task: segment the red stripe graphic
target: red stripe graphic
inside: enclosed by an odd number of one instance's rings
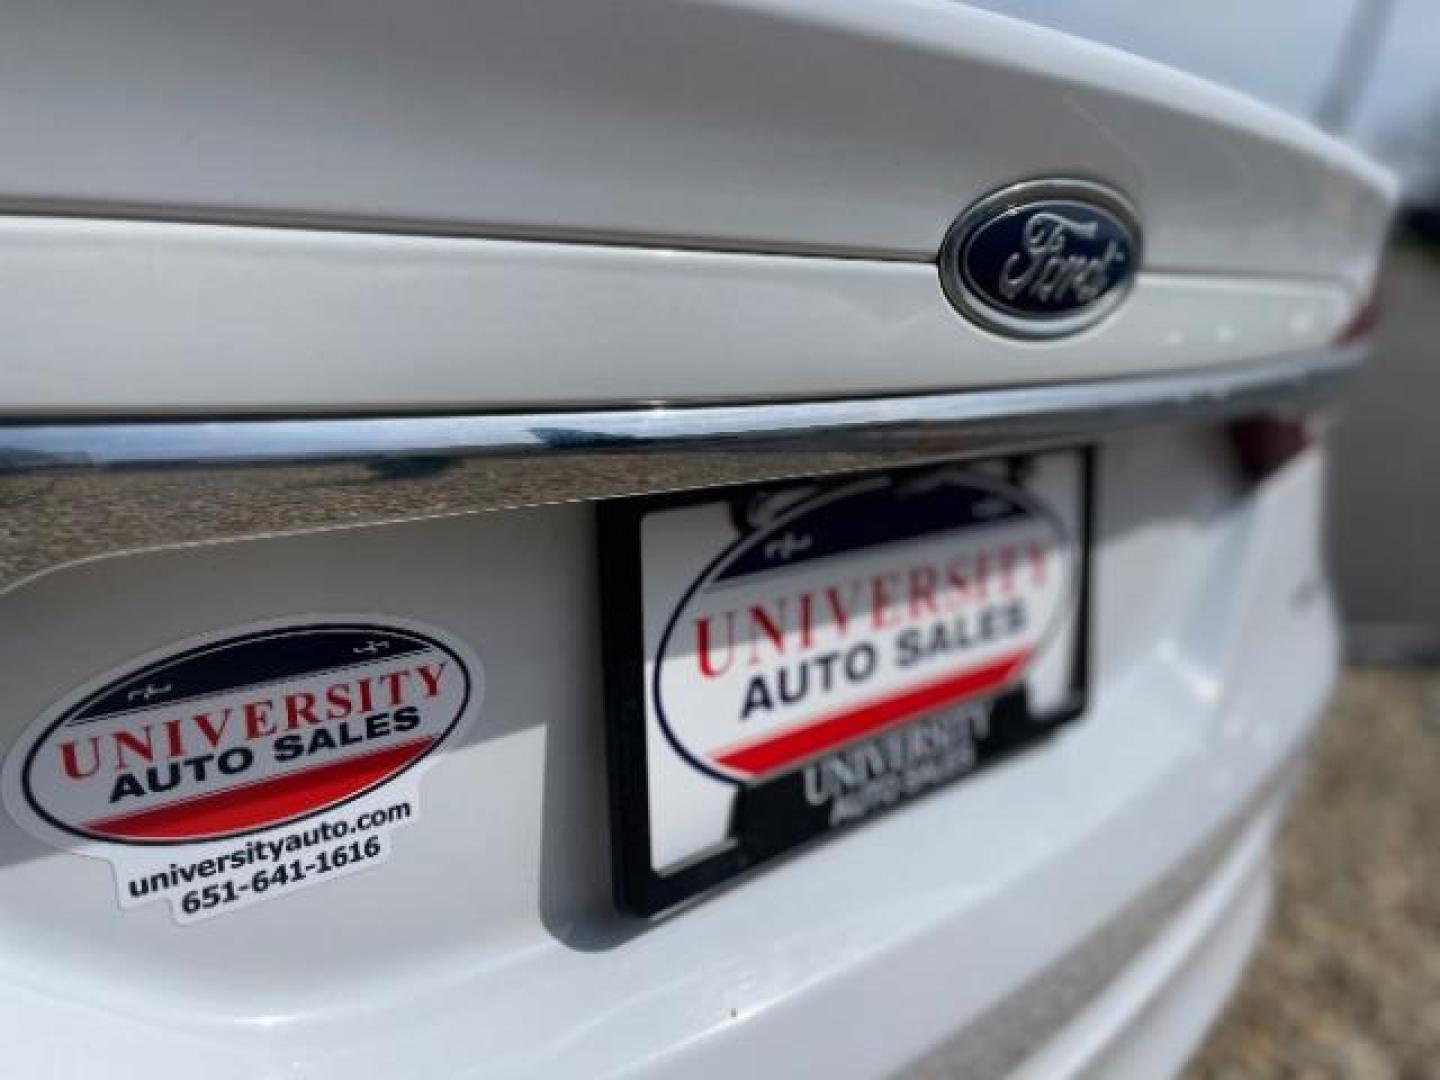
[[[714,758],[718,764],[753,776],[769,772],[858,737],[870,735],[927,711],[949,705],[996,688],[1011,680],[1028,664],[1033,650],[1023,649],[1005,655],[982,666],[965,669],[928,684],[840,712],[766,738],[720,751]]]
[[[305,812],[321,809],[367,788],[422,755],[437,740],[427,737],[302,771],[235,786],[223,791],[177,801],[163,806],[90,822],[85,827],[92,832],[123,839],[204,839],[281,822]]]

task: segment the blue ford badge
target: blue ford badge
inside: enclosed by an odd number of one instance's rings
[[[984,198],[959,218],[946,237],[939,260],[942,285],[953,304],[965,315],[989,329],[1014,336],[1044,338],[1071,334],[1095,323],[1116,307],[1129,289],[1140,260],[1140,231],[1134,211],[1121,195],[1090,181],[1038,180],[1016,184]]]

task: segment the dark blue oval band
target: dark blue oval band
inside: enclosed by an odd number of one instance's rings
[[[1016,185],[982,199],[955,223],[941,252],[940,271],[946,293],[961,312],[988,329],[1020,337],[1052,337],[1077,332],[1107,315],[1126,294],[1141,261],[1139,227],[1129,203],[1109,189],[1089,181],[1041,180]]]

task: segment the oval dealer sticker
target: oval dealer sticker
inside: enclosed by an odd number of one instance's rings
[[[38,719],[5,760],[5,806],[23,827],[49,844],[113,862],[123,907],[167,897],[181,922],[207,917],[379,863],[388,853],[392,830],[418,817],[416,777],[473,713],[480,692],[479,667],[462,646],[429,628],[400,620],[310,620],[252,627],[178,645],[106,675]]]
[[[720,779],[743,783],[771,776],[835,748],[923,713],[1015,685],[1024,676],[1074,600],[1073,548],[1057,519],[1027,494],[997,480],[941,471],[893,483],[884,479],[865,481],[811,499],[750,535],[705,570],[678,604],[662,637],[655,669],[652,706],[660,725],[693,766]]]

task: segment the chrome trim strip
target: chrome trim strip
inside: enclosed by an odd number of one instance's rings
[[[569,412],[449,416],[0,423],[0,591],[25,578],[74,560],[144,548],[795,476],[1012,451],[1100,438],[1119,430],[1178,421],[1200,421],[1315,402],[1360,362],[1362,349],[1350,346],[1245,367],[1079,383],[857,400],[753,405],[663,406]]]

